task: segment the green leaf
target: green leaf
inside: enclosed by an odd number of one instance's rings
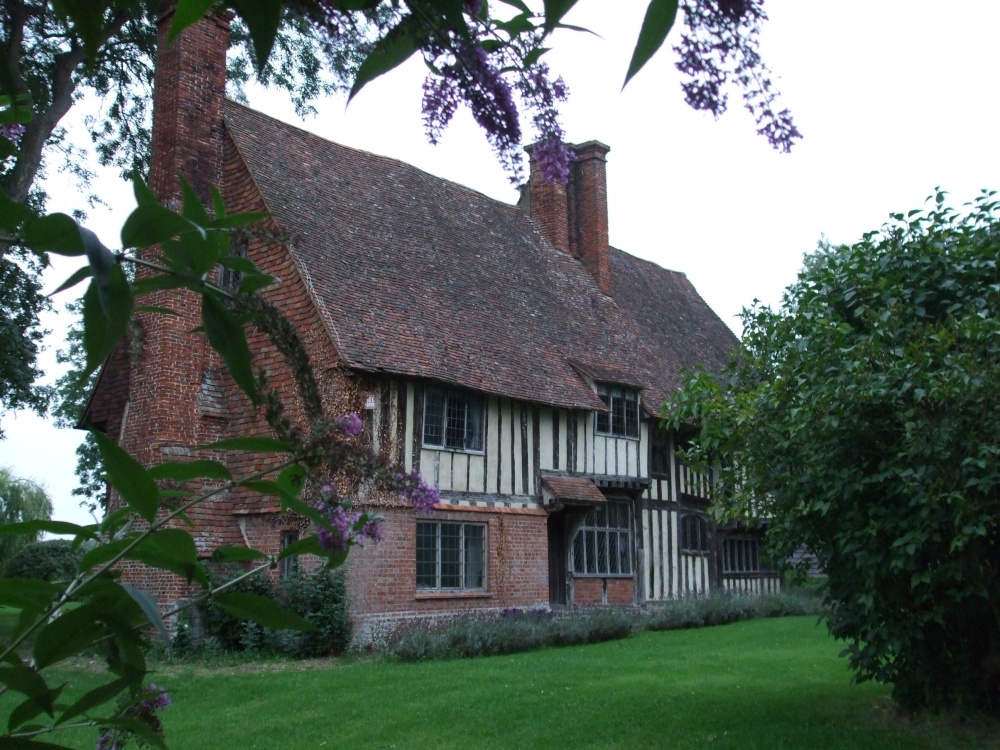
[[[126,729],[134,734],[143,742],[148,745],[154,746],[163,750],[168,750],[164,740],[160,735],[152,731],[148,724],[138,719],[127,717],[112,717],[99,720],[100,726],[119,727]]]
[[[157,203],[140,203],[127,218],[121,230],[121,240],[124,247],[146,247],[159,244],[169,239],[188,233],[195,233],[203,238],[206,234],[203,228]]]
[[[576,4],[576,0],[544,0],[544,9],[545,17],[544,30],[546,35],[562,24],[562,19],[569,10]]]
[[[48,296],[53,296],[66,290],[91,277],[92,271],[89,266],[84,266],[75,272],[53,292]]]
[[[212,561],[219,563],[234,562],[255,561],[268,558],[268,556],[262,552],[246,547],[230,545],[225,545],[217,548],[212,552]]]
[[[34,646],[33,653],[36,665],[39,669],[49,666],[76,654],[85,649],[104,635],[104,629],[100,622],[103,614],[95,604],[86,604],[78,608],[66,610],[58,617],[51,621],[39,631]]]
[[[259,402],[253,376],[251,354],[242,328],[236,319],[214,294],[206,293],[202,297],[202,318],[205,332],[212,347],[223,357],[233,378],[254,404]]]
[[[60,590],[55,585],[41,580],[34,579],[0,578],[0,604],[20,609],[26,609],[39,613],[45,613]]]
[[[283,609],[266,597],[240,592],[227,592],[217,596],[215,600],[234,616],[240,619],[248,619],[266,628],[304,631],[310,631],[315,629],[314,625],[298,615]]]
[[[21,737],[0,737],[0,750],[66,750],[65,745],[59,745]]]
[[[307,475],[305,469],[298,464],[294,464],[283,469],[278,478],[278,483],[285,493],[294,497],[299,497],[304,486]]]
[[[230,438],[214,442],[201,447],[206,450],[235,450],[249,452],[294,452],[294,447],[278,439],[265,436]]]
[[[282,560],[289,557],[305,554],[324,555],[325,551],[320,547],[317,535],[310,535],[283,548],[277,560]]]
[[[190,582],[195,581],[206,586],[208,582],[207,577],[198,562],[196,545],[190,533],[182,529],[167,528],[159,530],[143,539],[136,547],[126,553],[126,558],[137,560],[153,567],[170,571]]]
[[[159,202],[138,171],[134,171],[130,178],[132,183],[134,196],[136,200],[137,205],[154,204],[158,204]],[[175,15],[174,22],[176,26],[177,16]],[[182,4],[186,0],[181,0]]]
[[[107,275],[102,278],[97,275],[97,269],[94,269],[95,275],[84,296],[83,310],[84,326],[84,343],[86,351],[86,375],[95,371],[111,353],[115,345],[127,330],[132,311],[132,298],[128,281],[119,264],[115,263]]]
[[[678,8],[678,0],[650,0],[623,85],[623,89],[661,47],[672,27],[675,22]]]
[[[196,460],[181,462],[165,462],[149,468],[149,475],[155,480],[171,480],[181,482],[187,482],[197,478],[205,478],[229,480],[233,477],[228,468],[219,462],[208,460]]]
[[[122,582],[121,586],[138,605],[148,620],[157,630],[163,643],[168,643],[170,639],[169,634],[162,619],[156,599],[147,592]]]
[[[71,719],[86,713],[102,705],[115,698],[129,687],[131,680],[127,678],[120,678],[88,691],[68,708],[60,714],[55,724],[60,725]]]
[[[168,39],[173,41],[186,29],[204,17],[215,3],[215,0],[178,0]]]
[[[113,559],[134,541],[134,536],[127,536],[113,541],[98,545],[86,553],[81,560],[79,566],[81,570],[86,570],[103,564]]]
[[[70,256],[84,255],[86,251],[81,235],[78,223],[68,215],[61,213],[56,213],[37,218],[27,222],[23,227],[22,236],[23,243],[33,250],[51,252],[61,255]]]
[[[279,0],[230,0],[232,7],[241,17],[248,29],[252,40],[256,67],[258,73],[264,69],[271,52],[281,20],[282,4]]]
[[[153,478],[147,470],[112,440],[100,432],[94,431],[92,433],[98,445],[109,482],[119,493],[126,504],[143,518],[150,522],[154,521],[160,506],[160,493]]]
[[[419,26],[414,16],[408,15],[396,26],[388,31],[385,35],[375,46],[360,66],[348,98],[349,103],[363,87],[373,80],[399,66],[418,50],[417,37]]]
[[[13,232],[19,226],[23,223],[30,220],[34,215],[32,211],[27,207],[10,199],[3,191],[0,191],[0,228]]]
[[[273,284],[276,280],[272,276],[260,273],[244,275],[241,279],[238,286],[238,292],[241,294],[250,294]]]
[[[40,532],[63,535],[84,536],[88,538],[96,538],[96,525],[82,526],[68,522],[37,519],[33,520],[0,526],[0,534],[36,534]]]
[[[24,695],[39,702],[41,709],[51,716],[53,711],[52,694],[46,681],[38,671],[22,664],[7,666],[0,666],[0,683],[4,684],[9,689]],[[7,729],[13,729],[10,725]]]

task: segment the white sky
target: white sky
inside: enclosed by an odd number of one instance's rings
[[[547,60],[568,82],[572,98],[562,109],[569,141],[601,140],[611,146],[608,162],[610,237],[614,246],[687,274],[713,309],[736,331],[738,311],[756,299],[775,305],[801,265],[801,258],[824,235],[835,243],[849,243],[882,224],[891,212],[918,208],[937,185],[950,191],[955,205],[971,200],[981,188],[1000,188],[998,129],[996,29],[1000,28],[1000,3],[989,0],[842,0],[836,3],[768,0],[762,52],[804,137],[789,156],[772,151],[733,92],[730,110],[719,122],[684,105],[672,51],[664,50],[619,94],[646,3],[642,0],[615,2],[615,17],[604,17],[612,3],[583,0],[567,20],[602,34],[559,33]],[[416,60],[368,86],[344,112],[343,100],[328,100],[304,127],[346,145],[392,156],[510,203],[517,197],[470,116],[461,111],[439,147],[430,147],[424,139],[420,117],[422,62]],[[55,429],[30,413],[6,413],[0,422],[8,438],[0,443],[0,465],[45,484],[53,498],[56,518],[83,522],[87,518],[71,495],[78,432]],[[92,212],[89,224],[111,248],[117,245],[118,228],[133,205],[130,189],[111,176],[98,188],[115,210]],[[61,347],[66,315],[53,315],[45,325],[54,331],[42,364],[55,377],[54,350]],[[63,179],[49,182],[53,211],[72,208],[80,196]],[[250,104],[281,119],[295,121],[290,106],[278,97],[254,94]],[[63,263],[49,279],[52,289],[75,269]],[[64,295],[54,303],[61,310],[69,299]]]

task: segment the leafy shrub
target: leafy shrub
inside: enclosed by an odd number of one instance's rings
[[[81,552],[73,550],[70,540],[57,539],[29,543],[5,564],[3,577],[12,578],[30,578],[50,581],[70,580],[75,573]]]
[[[298,658],[339,655],[349,647],[353,632],[346,604],[346,588],[342,574],[321,569],[299,577],[275,582],[264,576],[250,577],[233,586],[230,590],[263,596],[312,623],[316,629],[306,632],[268,629],[250,621],[238,619],[212,599],[198,606],[187,621],[181,623],[173,643],[174,650],[184,653],[213,654],[231,652],[244,652],[274,654]],[[230,569],[221,574],[222,580],[235,577]]]
[[[635,630],[635,616],[628,611],[614,608],[600,608],[557,615],[547,610],[505,610],[497,614],[465,615],[433,623],[417,622],[400,634],[390,645],[389,650],[406,661],[509,654],[545,647],[594,643],[627,637]]]
[[[816,592],[811,592],[804,589],[794,589],[786,592],[756,596],[740,594],[717,593],[706,597],[689,597],[653,606],[646,612],[641,628],[653,631],[684,629],[723,624],[744,620],[795,615],[823,614],[825,609],[821,596]]]

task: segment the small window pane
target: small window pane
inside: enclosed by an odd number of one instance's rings
[[[441,389],[431,388],[426,391],[425,400],[424,427],[424,437],[423,442],[428,445],[437,446],[444,446],[444,435],[443,431],[444,419],[444,394]]]
[[[477,396],[470,396],[467,400],[466,422],[464,446],[465,450],[482,451],[483,420],[483,400]]]
[[[481,589],[485,587],[485,526],[465,526],[465,575],[464,588],[469,589]]]
[[[440,524],[440,588],[461,588],[461,541],[460,524]]]

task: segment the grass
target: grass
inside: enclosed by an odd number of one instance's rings
[[[232,666],[218,669],[168,665],[152,679],[169,689],[174,702],[162,716],[172,750],[196,750],[349,747],[372,748],[704,748],[878,748],[1000,748],[1000,726],[988,720],[961,722],[953,717],[910,720],[897,716],[882,685],[850,686],[845,662],[837,658],[838,646],[810,616],[744,622],[690,631],[648,632],[627,640],[488,658],[408,664],[378,659]],[[75,690],[94,685],[97,676],[80,669],[62,673]],[[93,748],[92,731],[74,747]]]

